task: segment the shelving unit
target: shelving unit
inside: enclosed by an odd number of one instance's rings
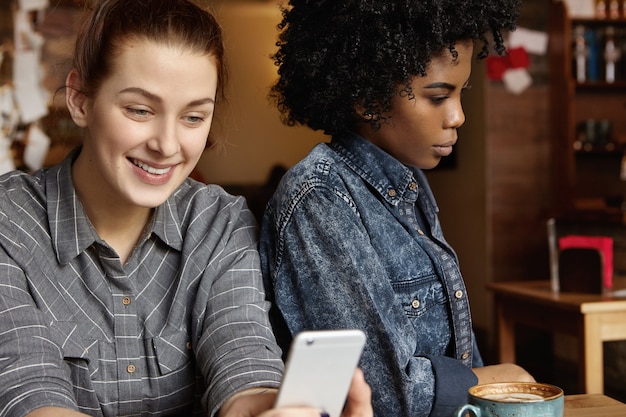
[[[600,78],[590,81],[577,82],[575,63],[575,31],[579,25],[602,33],[611,25],[620,35],[620,42],[616,42],[619,49],[626,40],[621,34],[626,32],[626,19],[572,19],[568,14],[565,2],[553,0],[551,6],[549,33],[550,97],[550,110],[553,170],[554,208],[557,216],[590,219],[624,221],[624,200],[626,196],[626,181],[621,179],[626,170],[624,153],[626,149],[626,49],[621,51],[622,55],[616,66],[617,77],[614,82],[603,81],[603,71],[599,71]],[[611,125],[608,147],[604,143],[582,146],[581,135],[587,120],[609,120]],[[595,55],[602,61],[602,49]]]

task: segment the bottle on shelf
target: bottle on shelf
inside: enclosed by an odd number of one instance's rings
[[[588,50],[587,43],[585,37],[585,27],[581,25],[577,25],[574,31],[574,47],[575,73],[576,81],[580,83],[587,81],[587,68]]]
[[[582,151],[587,152],[596,150],[597,151],[612,151],[616,149],[616,144],[613,138],[612,128],[613,124],[611,120],[607,119],[588,119],[578,123],[576,130],[576,139],[573,144],[573,149],[576,151]]]
[[[620,48],[616,44],[615,39],[615,29],[611,26],[607,26],[605,34],[604,58],[605,64],[605,81],[608,83],[614,83],[616,80],[616,65],[617,61],[621,58],[621,53]]]
[[[596,17],[600,19],[604,19],[607,18],[608,12],[607,1],[605,0],[595,0],[595,5]]]
[[[601,51],[600,50],[601,46],[600,41],[601,37],[596,29],[590,28],[586,28],[584,34],[587,46],[587,81],[592,82],[598,81],[601,77],[600,72],[601,71],[600,67],[602,63]]]
[[[578,83],[593,82],[600,80],[602,76],[601,64],[603,63],[601,38],[598,34],[596,29],[582,25],[576,25],[573,31],[573,55],[572,72],[573,76]]]
[[[616,0],[610,0],[608,4],[608,17],[611,19],[619,19],[620,15],[620,1]]]

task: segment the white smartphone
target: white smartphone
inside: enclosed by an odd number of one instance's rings
[[[344,406],[352,377],[357,366],[365,343],[365,334],[359,330],[320,330],[318,331],[305,331],[296,335],[290,348],[285,367],[285,372],[275,405],[276,407],[305,406],[317,407],[328,413],[330,417],[339,417]]]

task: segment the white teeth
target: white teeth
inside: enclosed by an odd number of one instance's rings
[[[155,168],[150,166],[147,164],[135,159],[132,160],[134,164],[150,174],[161,175],[165,174],[171,170],[171,167],[160,169]]]

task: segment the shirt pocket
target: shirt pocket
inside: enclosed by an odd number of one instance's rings
[[[51,323],[50,328],[51,337],[63,354],[64,359],[81,359],[87,362],[91,362],[91,358],[97,358],[98,354],[97,350],[98,348],[96,342],[90,347],[88,347],[80,335],[80,328],[75,322],[62,321],[59,321]]]
[[[153,346],[161,375],[165,375],[189,365],[192,360],[192,354],[190,337],[187,331],[181,330],[174,330],[165,333],[152,339]]]
[[[413,318],[421,317],[427,314],[431,310],[435,308],[439,308],[447,301],[444,293],[442,284],[436,275],[430,275],[425,277],[413,278],[401,281],[393,282],[391,284],[401,305],[403,310],[408,317]]]
[[[98,376],[99,370],[99,364],[100,350],[98,341],[86,341],[81,335],[81,328],[77,323],[68,321],[54,321],[49,327],[52,341],[58,346],[65,362],[68,366],[68,378],[72,381],[75,386],[89,387],[91,379]]]

